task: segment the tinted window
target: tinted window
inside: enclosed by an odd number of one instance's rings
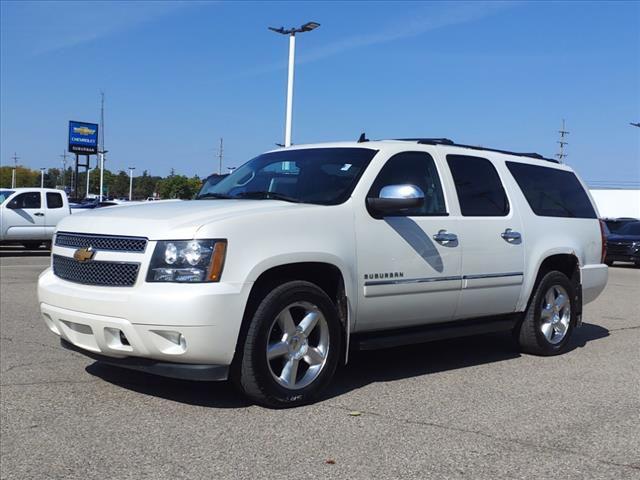
[[[496,169],[489,160],[478,157],[459,155],[447,155],[447,161],[453,177],[459,201],[462,215],[467,216],[504,216],[508,214],[509,210],[508,200]]]
[[[369,192],[368,197],[379,197],[380,191],[384,186],[407,184],[413,185],[421,189],[425,195],[425,201],[422,207],[406,210],[401,215],[406,216],[447,215],[440,181],[433,158],[425,152],[404,152],[395,155],[388,160],[379,173]]]
[[[62,195],[58,193],[51,192],[47,192],[46,195],[47,207],[50,209],[62,208],[63,206],[63,202]]]
[[[632,223],[627,223],[625,226],[620,229],[618,233],[621,235],[640,235],[640,222],[630,222]]]
[[[584,189],[576,177],[572,172],[551,168],[507,161],[507,166],[517,182],[534,213],[539,216],[589,218],[596,218],[596,213]]]
[[[41,208],[41,196],[39,192],[27,192],[29,193],[24,193],[17,196],[11,201],[11,207],[18,209],[36,209]]]
[[[350,195],[358,180],[377,151],[364,148],[315,148],[278,151],[261,155],[251,160],[214,185],[205,184],[197,198],[274,199],[284,198],[293,201],[330,205],[344,202]]]

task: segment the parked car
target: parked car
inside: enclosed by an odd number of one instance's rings
[[[92,209],[105,207],[119,205],[124,203],[111,200],[104,200],[100,201],[98,197],[94,198],[88,198],[79,203],[73,203],[70,205],[72,212]]]
[[[299,145],[259,155],[199,195],[200,200],[167,202],[97,210],[65,219],[58,227],[50,268],[39,277],[38,296],[44,321],[65,347],[102,362],[171,377],[205,380],[231,379],[251,400],[272,407],[295,406],[315,399],[330,382],[338,365],[346,363],[352,349],[375,349],[493,331],[512,331],[521,350],[543,356],[566,352],[573,332],[582,322],[583,305],[595,299],[605,287],[608,271],[604,261],[603,228],[587,190],[569,166],[532,154],[521,154],[455,144],[443,138]]]
[[[13,188],[13,189],[0,189],[0,244],[21,244],[30,249],[34,249],[45,243],[50,243],[56,226],[61,219],[70,214],[70,209],[66,193],[61,190],[41,188]]]
[[[610,233],[607,237],[607,251],[605,263],[610,266],[616,261],[623,262],[633,262],[635,266],[640,267],[640,221],[626,222],[624,226],[617,230],[616,233]]]
[[[218,184],[222,180],[228,176],[228,174],[213,174],[205,179],[199,192],[196,198],[200,195],[200,192],[206,192],[212,187]]]

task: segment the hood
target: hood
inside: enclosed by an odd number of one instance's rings
[[[622,242],[627,243],[636,242],[640,242],[640,235],[628,235],[614,234],[610,234],[607,238],[608,243],[609,242]]]
[[[64,218],[58,225],[57,231],[146,237],[152,240],[175,239],[187,239],[194,238],[198,229],[203,225],[222,220],[226,218],[305,208],[313,206],[308,204],[297,204],[275,200],[252,200],[214,199],[168,202],[149,202],[144,204],[115,206],[78,212]]]

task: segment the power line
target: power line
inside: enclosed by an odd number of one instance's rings
[[[69,156],[66,150],[64,150],[62,155],[59,156],[62,158],[63,169],[62,172],[62,186],[64,190],[66,186],[66,171],[67,157]]]
[[[562,125],[561,130],[557,133],[560,133],[560,138],[557,142],[559,145],[559,150],[556,156],[560,163],[564,163],[564,158],[568,157],[565,151],[565,147],[568,143],[565,138],[570,132],[566,131],[565,124],[565,119],[562,119]]]
[[[16,175],[17,169],[17,160],[21,158],[16,155],[18,154],[14,152],[14,156],[10,157],[14,160],[14,166],[12,170],[12,183],[11,188],[16,188],[16,184],[17,180],[16,178],[17,174]]]
[[[221,136],[220,141],[220,143],[218,155],[219,163],[219,172],[220,176],[222,174],[223,166],[223,139]]]

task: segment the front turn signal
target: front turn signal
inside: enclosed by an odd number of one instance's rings
[[[225,241],[217,241],[214,247],[210,263],[208,275],[207,277],[209,281],[216,282],[220,281],[225,262],[227,242]]]

